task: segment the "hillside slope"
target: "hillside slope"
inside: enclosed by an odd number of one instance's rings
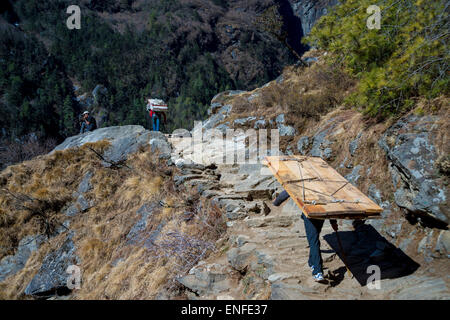
[[[383,208],[382,218],[365,222],[340,221],[340,234],[354,279],[344,276],[345,270],[338,244],[331,226],[326,222],[321,237],[323,258],[330,283],[327,287],[312,282],[307,264],[308,252],[304,229],[297,206],[291,201],[280,209],[273,206],[271,202],[282,189],[278,182],[258,164],[251,165],[221,164],[216,171],[221,177],[217,185],[204,187],[203,177],[193,176],[188,172],[178,179],[192,185],[202,184],[201,194],[219,204],[227,218],[227,231],[221,251],[190,271],[180,282],[194,292],[190,298],[284,299],[449,299],[449,232],[447,228],[450,215],[448,208],[448,156],[449,100],[443,97],[428,102],[422,101],[410,112],[395,120],[379,123],[363,116],[360,112],[340,106],[322,109],[323,101],[339,101],[342,97],[337,89],[347,88],[347,94],[352,91],[352,82],[327,83],[337,78],[323,77],[328,67],[324,62],[324,56],[317,52],[310,52],[319,62],[306,69],[296,67],[287,69],[280,78],[250,92],[224,92],[213,99],[209,119],[202,124],[204,130],[214,128],[225,134],[225,129],[241,130],[242,139],[254,129],[279,129],[282,149],[285,154],[300,154],[321,157],[349,181]],[[204,138],[203,147],[206,152],[203,158],[204,164],[221,162],[230,148],[223,152],[220,134],[218,138]],[[176,137],[171,142],[176,146],[173,161],[181,167],[193,159],[198,146],[181,143]],[[369,265],[378,265],[381,270],[381,289],[371,291],[366,285]],[[288,104],[293,101],[308,101],[308,107],[291,110]],[[434,111],[425,116],[421,114],[424,109]],[[248,143],[249,152],[257,146]]]
[[[319,285],[313,282],[306,264],[308,250],[299,210],[292,201],[278,209],[270,203],[282,188],[259,164],[220,164],[217,140],[207,139],[202,142],[206,154],[200,162],[192,163],[192,151],[200,147],[190,144],[189,132],[179,132],[168,140],[162,135],[146,131],[139,127],[111,127],[69,139],[52,154],[8,168],[1,173],[2,235],[1,285],[4,298],[27,298],[166,299],[170,298],[213,299],[449,299],[449,273],[448,188],[448,103],[441,99],[431,101],[399,119],[384,123],[377,123],[363,117],[359,112],[339,106],[319,113],[303,115],[304,121],[298,121],[299,114],[281,113],[282,105],[273,108],[265,107],[258,99],[270,93],[294,89],[310,101],[321,101],[325,90],[308,88],[316,81],[322,81],[323,56],[316,53],[319,62],[306,69],[295,67],[287,69],[280,78],[250,92],[223,92],[213,99],[209,118],[202,123],[203,129],[280,128],[282,152],[320,156],[384,209],[382,219],[364,223],[340,222],[340,234],[354,278],[347,278],[335,235],[327,222],[322,233],[322,253],[330,285]],[[80,266],[82,273],[81,290],[67,290],[65,269],[72,264]],[[367,267],[373,263],[381,268],[381,290],[370,290],[366,285]],[[434,110],[432,115],[418,116],[417,109]],[[52,273],[58,275],[56,283],[49,280]],[[65,259],[59,260],[60,252],[66,252]]]
[[[112,0],[108,1],[80,1],[81,17],[81,30],[69,30],[66,25],[68,1],[13,1],[1,12],[0,25],[3,31],[0,40],[2,44],[0,84],[1,107],[8,115],[0,121],[2,137],[15,138],[31,133],[63,139],[77,132],[78,125],[77,116],[83,108],[92,110],[101,126],[136,124],[148,126],[145,110],[145,99],[152,96],[164,99],[172,105],[166,132],[179,128],[191,128],[194,120],[205,118],[208,102],[218,92],[228,89],[252,89],[276,77],[285,65],[292,63],[296,60],[285,46],[260,30],[254,23],[255,17],[277,1],[252,1],[175,0],[167,1],[145,0],[127,1]],[[301,23],[286,0],[283,5],[289,41],[301,54]],[[311,25],[319,14],[306,18]]]
[[[47,298],[69,294],[67,268],[71,265],[78,265],[81,271],[81,287],[72,298],[79,299],[151,299],[166,291],[177,293],[179,286],[173,278],[185,273],[211,251],[217,238],[223,233],[225,226],[217,209],[188,189],[175,185],[172,177],[178,170],[170,168],[161,160],[170,156],[170,147],[162,134],[148,131],[139,126],[125,126],[104,128],[91,133],[69,139],[52,153],[18,165],[9,167],[1,173],[0,210],[0,240],[1,244],[0,281],[2,299]]]
[[[450,299],[449,167],[450,163],[448,77],[442,74],[447,64],[446,33],[434,33],[445,27],[447,18],[442,14],[443,1],[430,2],[418,1],[401,11],[407,3],[388,0],[383,5],[391,5],[383,15],[400,25],[394,32],[366,30],[364,11],[356,1],[348,0],[329,12],[312,31],[309,40],[318,47],[302,56],[309,66],[294,65],[285,68],[279,77],[250,91],[226,90],[214,95],[206,112],[209,116],[191,130],[181,129],[170,135],[148,131],[137,125],[109,127],[68,138],[51,153],[7,168],[0,173],[0,297],[18,299],[42,298],[59,299],[395,299]],[[269,131],[268,144],[279,142],[279,151],[286,155],[299,154],[321,158],[384,209],[380,219],[364,221],[339,221],[339,232],[353,278],[345,276],[344,256],[327,221],[321,234],[321,246],[328,285],[314,283],[307,265],[308,249],[299,209],[291,200],[279,208],[271,203],[283,188],[261,163],[235,163],[235,151],[242,151],[245,160],[257,151]],[[80,267],[80,289],[69,288],[67,267]],[[381,274],[380,288],[374,289],[366,283],[372,266],[379,266]],[[261,134],[259,141],[246,137],[257,132]],[[230,129],[233,135],[225,144],[223,138]],[[314,15],[315,6],[301,9]],[[113,10],[105,15],[121,13]],[[414,20],[412,27],[406,22]]]

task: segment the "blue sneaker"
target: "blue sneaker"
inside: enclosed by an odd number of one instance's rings
[[[321,282],[325,281],[325,280],[322,273],[318,272],[320,273],[318,273],[315,275],[313,275],[314,280],[317,282]]]

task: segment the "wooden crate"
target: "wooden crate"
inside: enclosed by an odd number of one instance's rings
[[[264,162],[270,169],[279,182],[284,188],[307,217],[318,219],[358,219],[379,218],[383,209],[380,207],[350,183],[335,170],[319,157],[310,157],[295,155],[297,156],[269,156],[265,158]]]

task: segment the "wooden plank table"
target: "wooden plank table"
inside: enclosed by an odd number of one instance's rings
[[[379,218],[383,209],[375,203],[350,183],[335,170],[319,157],[309,157],[296,155],[294,156],[269,156],[265,158],[264,164],[268,166],[273,174],[303,212],[308,217],[316,219],[358,219]]]

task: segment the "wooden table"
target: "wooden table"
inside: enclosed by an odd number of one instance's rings
[[[279,182],[289,194],[298,206],[307,217],[318,219],[358,219],[379,218],[383,209],[365,195],[350,183],[335,170],[319,157],[309,157],[297,155],[293,156],[270,156],[266,157],[263,163],[268,166]]]

